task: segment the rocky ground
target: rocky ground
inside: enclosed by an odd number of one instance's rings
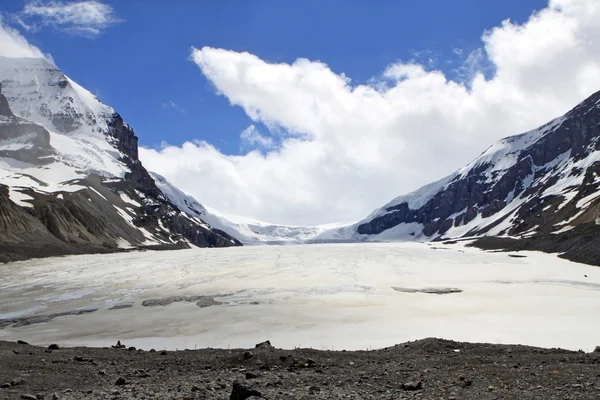
[[[319,351],[311,349],[280,350],[265,344],[252,350],[189,350],[173,352],[137,350],[133,348],[43,348],[21,343],[0,342],[0,399],[6,399],[223,399],[245,399],[259,396],[266,399],[544,399],[600,399],[600,352],[588,353],[517,346],[460,343],[436,339],[426,339],[375,351]]]

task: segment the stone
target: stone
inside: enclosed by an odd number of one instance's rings
[[[247,351],[243,353],[243,358],[247,360],[250,359],[254,356],[252,352]]]
[[[60,348],[58,344],[52,344],[48,346],[48,350],[59,350]]]
[[[246,400],[251,397],[254,396],[261,398],[262,394],[258,391],[251,388],[237,381],[234,381],[232,391],[230,395],[230,400]]]
[[[472,381],[470,380],[462,380],[459,382],[459,386],[462,388],[466,388],[472,386]]]
[[[27,345],[30,344],[22,340],[18,340],[17,343],[23,345]]]
[[[37,400],[39,399],[35,396],[30,394],[21,394],[20,397],[20,399],[25,400]]]
[[[245,377],[247,380],[259,378],[259,375],[255,374],[251,372],[246,372],[245,375]]]
[[[126,379],[122,377],[121,377],[116,380],[115,385],[120,386],[126,385],[127,383]]]
[[[255,348],[258,349],[268,349],[273,348],[270,341],[268,340],[263,342],[262,342],[255,345]]]
[[[402,384],[401,388],[406,391],[414,391],[421,390],[422,388],[422,381],[414,382],[415,381],[410,381],[403,384]]]
[[[0,388],[3,389],[12,387],[11,386],[11,384],[9,383],[3,383],[5,384],[0,384]]]
[[[593,352],[598,353],[600,353],[600,346],[596,346]]]
[[[11,386],[19,386],[25,384],[25,380],[22,378],[14,378],[10,383]]]

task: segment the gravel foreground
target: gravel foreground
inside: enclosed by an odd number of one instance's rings
[[[43,348],[22,343],[0,342],[0,399],[51,400],[84,399],[165,399],[171,400],[220,399],[303,399],[582,399],[600,399],[600,352],[588,353],[518,346],[462,343],[436,339],[426,339],[373,351],[321,351],[310,349],[281,350],[266,342],[251,350],[202,349],[171,352],[138,350],[124,346],[120,348]]]

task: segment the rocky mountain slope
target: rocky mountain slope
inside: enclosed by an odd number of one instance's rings
[[[564,115],[532,131],[500,140],[466,166],[440,181],[430,184],[410,194],[398,197],[355,225],[325,233],[326,238],[354,238],[359,240],[396,239],[440,240],[465,237],[488,237],[522,239],[521,246],[529,242],[526,248],[552,250],[553,243],[566,241],[571,244],[561,246],[559,251],[566,252],[569,257],[581,261],[576,253],[585,252],[590,239],[598,249],[596,241],[599,233],[600,185],[600,92],[597,92]],[[511,241],[485,240],[486,247],[504,246]],[[585,262],[600,263],[600,256],[588,254]],[[583,235],[589,240],[580,240]]]
[[[206,223],[195,215],[190,215],[166,198],[138,158],[138,139],[133,130],[112,108],[101,103],[89,92],[67,77],[55,66],[44,59],[17,59],[0,57],[0,262],[39,256],[117,250],[131,248],[177,248],[191,245],[221,247],[241,244],[236,239]]]

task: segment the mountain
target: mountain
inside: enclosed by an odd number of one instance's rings
[[[62,73],[56,66],[44,59],[29,58],[21,59],[0,57],[0,262],[39,256],[114,251],[133,248],[178,248],[192,245],[218,247],[242,244],[226,233],[211,226],[196,215],[190,215],[167,198],[138,158],[138,139],[133,130],[112,108],[100,102],[95,96]]]
[[[233,216],[224,214],[201,204],[193,197],[185,193],[171,184],[163,177],[151,171],[156,184],[169,200],[187,213],[207,222],[211,226],[225,232],[238,240],[245,245],[260,244],[299,244],[308,242],[340,224],[335,224],[315,226],[292,226],[268,223],[241,216]]]
[[[600,92],[597,92],[564,115],[534,130],[498,141],[465,167],[438,181],[425,186],[415,192],[398,197],[375,211],[364,220],[352,226],[327,232],[323,238],[366,240],[385,239],[443,240],[467,237],[486,237],[478,242],[482,247],[491,248],[502,247],[535,249],[564,252],[566,257],[582,262],[600,263],[599,247],[600,219]]]

